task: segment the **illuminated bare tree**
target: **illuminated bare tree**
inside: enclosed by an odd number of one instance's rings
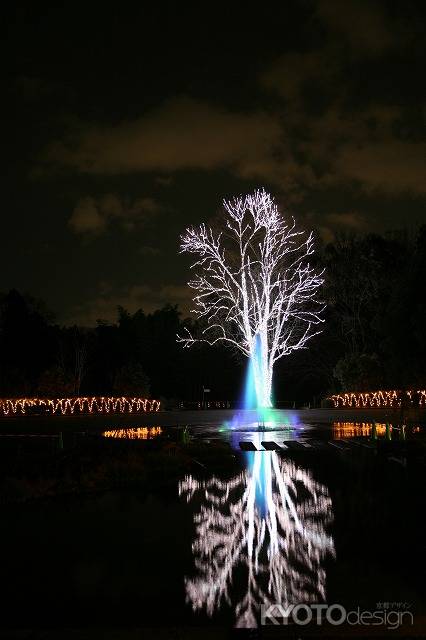
[[[181,238],[181,251],[199,256],[192,266],[196,273],[195,278],[187,284],[198,293],[194,298],[196,316],[204,321],[205,327],[200,337],[195,337],[189,332],[177,338],[187,347],[197,341],[204,341],[211,345],[221,342],[232,345],[252,360],[258,405],[262,407],[271,406],[272,382],[274,365],[280,358],[306,346],[307,341],[318,333],[323,306],[317,299],[318,288],[323,284],[322,272],[312,267],[308,259],[313,253],[313,234],[297,230],[294,219],[288,223],[281,215],[271,195],[262,189],[248,195],[224,202],[226,229],[222,232],[216,232],[204,224],[189,228]]]
[[[223,481],[215,477],[199,481],[188,475],[179,485],[179,491],[189,502],[198,491],[204,498],[200,511],[195,514],[196,534],[193,549],[197,576],[185,579],[187,599],[195,610],[205,608],[210,617],[224,601],[235,606],[236,626],[255,627],[260,605],[279,603],[283,605],[314,602],[325,599],[325,571],[321,563],[326,554],[334,554],[334,542],[325,530],[332,518],[331,500],[325,486],[313,480],[310,474],[290,461],[280,460],[276,452],[250,452],[254,459],[251,469],[228,481]],[[234,571],[245,566],[246,588],[236,594],[232,592]]]

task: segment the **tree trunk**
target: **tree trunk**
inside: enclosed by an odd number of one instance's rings
[[[263,349],[258,349],[251,357],[253,369],[257,401],[257,408],[268,408],[272,407],[272,384],[273,370],[268,361],[268,354],[263,352]]]

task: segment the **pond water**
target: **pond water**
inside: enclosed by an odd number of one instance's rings
[[[66,619],[74,626],[209,626],[254,628],[261,623],[261,604],[337,603],[349,609],[359,607],[372,611],[384,603],[407,604],[415,615],[422,615],[424,564],[424,501],[423,434],[419,426],[403,430],[383,423],[355,422],[312,423],[295,419],[271,420],[248,414],[192,426],[185,436],[215,452],[204,458],[195,455],[190,471],[179,476],[173,484],[120,489],[7,505],[2,508],[0,557],[3,625],[27,627],[63,625]],[[124,426],[108,423],[97,429],[105,440],[161,440],[182,427]]]

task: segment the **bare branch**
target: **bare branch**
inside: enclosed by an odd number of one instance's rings
[[[192,267],[196,275],[188,284],[197,292],[193,299],[195,306],[193,313],[207,323],[202,335],[196,338],[189,334],[177,339],[188,347],[198,340],[212,345],[221,342],[231,344],[256,362],[255,375],[258,398],[262,404],[270,405],[273,366],[277,360],[297,349],[306,348],[306,343],[319,332],[324,305],[317,300],[317,293],[323,282],[323,271],[317,271],[309,264],[309,257],[314,253],[313,234],[297,230],[294,218],[288,223],[281,215],[271,195],[262,188],[251,194],[224,202],[226,234],[216,233],[204,224],[188,228],[181,239],[181,252],[195,254],[198,258]],[[260,348],[260,356],[255,354]]]

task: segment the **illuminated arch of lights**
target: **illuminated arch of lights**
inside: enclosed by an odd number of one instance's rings
[[[6,416],[21,415],[29,415],[39,408],[44,414],[61,415],[92,414],[129,413],[158,412],[160,408],[160,400],[132,397],[119,397],[107,396],[95,397],[75,397],[50,399],[46,398],[29,397],[13,399],[0,399],[0,415]]]
[[[327,399],[332,401],[335,408],[343,407],[350,408],[382,408],[386,407],[391,408],[400,407],[405,402],[414,406],[426,407],[426,389],[420,390],[413,389],[404,391],[400,390],[382,390],[366,392],[350,392],[332,395]]]

